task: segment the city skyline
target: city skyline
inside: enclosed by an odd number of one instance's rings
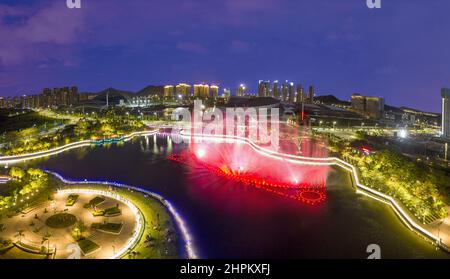
[[[9,38],[0,43],[0,96],[34,95],[46,87],[62,87],[66,85],[76,85],[84,92],[97,92],[109,87],[125,90],[136,91],[148,84],[163,85],[187,81],[191,84],[202,81],[234,90],[243,82],[249,92],[257,92],[258,80],[287,80],[299,81],[306,87],[312,83],[317,89],[317,95],[332,94],[347,101],[353,93],[384,97],[387,104],[412,107],[435,112],[441,111],[440,88],[449,86],[450,80],[446,75],[450,59],[445,48],[448,43],[448,31],[437,26],[446,17],[444,8],[450,4],[441,0],[426,4],[420,1],[398,1],[384,4],[382,9],[368,10],[364,1],[350,1],[343,3],[332,1],[295,1],[220,1],[183,3],[177,0],[166,4],[159,1],[135,1],[131,4],[124,5],[123,1],[100,1],[83,3],[82,9],[68,10],[64,1],[5,0],[0,6],[1,36]],[[127,21],[117,20],[129,16]]]

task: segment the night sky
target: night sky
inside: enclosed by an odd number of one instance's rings
[[[53,87],[78,85],[81,91],[97,92],[108,87],[136,91],[150,84],[157,85],[200,82],[217,83],[222,87],[236,88],[240,83],[245,83],[254,93],[259,79],[278,80],[290,80],[316,86],[318,95],[331,94],[348,100],[353,92],[385,97],[388,104],[409,106],[431,111],[440,112],[440,87],[450,87],[450,0],[383,0],[381,9],[371,10],[366,7],[366,0],[113,0],[82,0],[82,8],[70,10],[66,6],[66,0],[0,0],[0,96],[38,93],[45,87]]]

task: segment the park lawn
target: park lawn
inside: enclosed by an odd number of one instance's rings
[[[152,197],[147,197],[143,194],[135,191],[131,192],[127,190],[119,188],[117,192],[134,203],[141,211],[144,217],[146,225],[142,237],[133,250],[138,253],[135,259],[175,259],[180,257],[177,247],[178,239],[179,235],[174,222],[170,214],[165,207],[156,199]],[[172,243],[163,242],[166,244],[162,243],[165,237],[165,232],[167,229],[173,232],[172,237]],[[156,244],[155,247],[148,248],[148,243],[146,243],[146,235],[150,235]],[[152,224],[156,225],[158,222],[158,213],[159,215],[159,223],[162,228],[155,230]],[[163,253],[166,248],[168,250],[168,254]]]
[[[83,238],[77,242],[80,249],[85,256],[90,254],[96,251],[101,248],[98,244],[86,238]]]
[[[105,214],[103,214],[107,217],[112,217],[116,216],[121,215],[121,211],[120,208],[116,207],[112,207],[104,210]]]
[[[111,233],[115,234],[119,234],[121,231],[123,227],[123,223],[93,223],[91,226],[92,229],[96,229],[97,230]]]
[[[15,131],[23,129],[32,127],[35,125],[40,126],[46,123],[51,124],[59,120],[52,118],[43,116],[36,112],[28,112],[28,113],[11,116],[8,116],[8,114],[5,110],[0,113],[0,131],[6,132]]]

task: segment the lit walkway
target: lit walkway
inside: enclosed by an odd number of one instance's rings
[[[447,206],[448,216],[447,218],[434,221],[434,222],[428,225],[430,232],[432,232],[436,236],[441,238],[442,243],[449,247],[450,247],[450,206]]]

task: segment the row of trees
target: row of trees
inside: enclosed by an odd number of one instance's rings
[[[6,155],[16,155],[37,152],[47,150],[61,145],[62,144],[67,144],[73,141],[96,138],[104,138],[119,137],[131,132],[143,130],[144,126],[142,121],[131,115],[118,115],[111,111],[104,115],[93,118],[83,118],[79,120],[75,126],[67,126],[61,131],[53,133],[43,132],[36,127],[32,127],[8,134],[8,143],[3,146],[0,151]]]
[[[11,167],[9,174],[12,180],[7,183],[11,186],[12,190],[9,195],[0,196],[0,209],[7,209],[12,207],[22,199],[22,198],[35,193],[46,187],[49,183],[49,179],[48,174],[39,169],[35,169],[31,168],[27,170],[17,167]]]
[[[108,112],[105,117],[99,118],[94,120],[82,119],[77,123],[74,129],[74,133],[75,137],[79,139],[98,138],[108,138],[112,137],[121,136],[131,132],[141,130],[144,126],[143,122],[137,119],[136,117],[127,115],[125,116],[121,115],[117,115],[112,112]]]
[[[342,153],[348,158],[357,166],[366,185],[377,189],[398,199],[417,217],[425,222],[430,222],[438,218],[446,218],[447,212],[445,198],[445,189],[449,187],[450,181],[448,175],[431,169],[427,166],[419,164],[400,154],[387,150],[380,151],[367,155],[349,149]]]

